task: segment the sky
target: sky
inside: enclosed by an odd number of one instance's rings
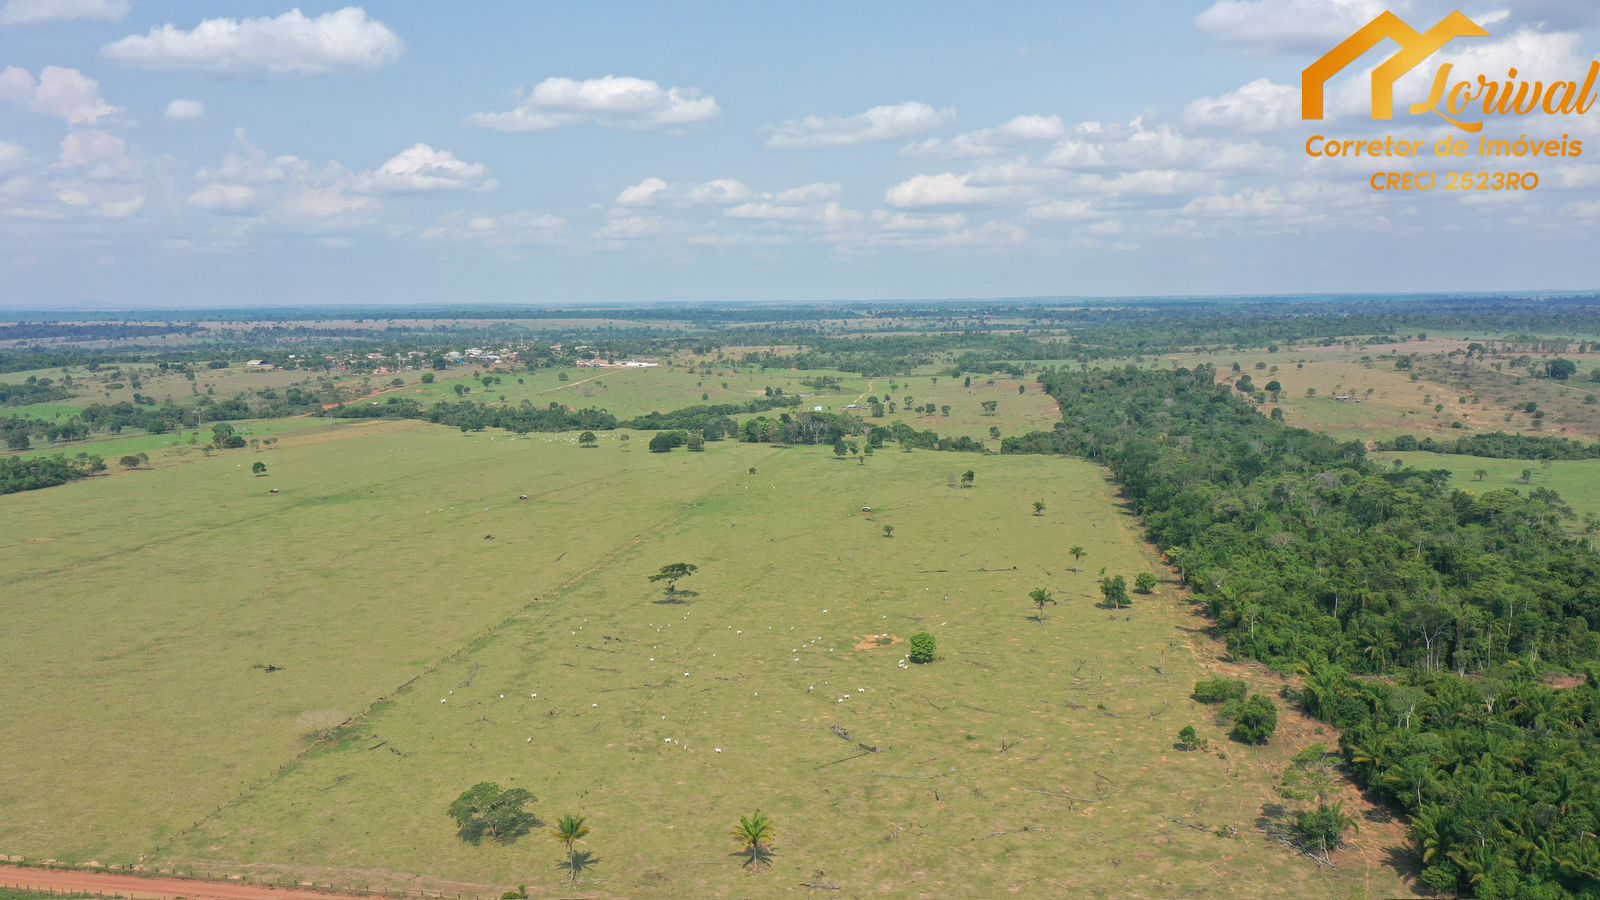
[[[1424,31],[1456,6],[1427,0],[1245,0],[965,3],[328,3],[0,0],[0,307],[27,309],[425,303],[577,304],[662,301],[773,301],[1344,292],[1527,291],[1600,288],[1600,109],[1587,116],[1514,118],[1487,126],[1495,138],[1585,139],[1582,158],[1457,163],[1308,159],[1308,136],[1440,138],[1461,133],[1440,118],[1404,112],[1427,94],[1433,60],[1399,82],[1395,122],[1370,121],[1366,74],[1397,48],[1376,49],[1329,84],[1327,119],[1300,121],[1300,70],[1387,9]],[[1600,50],[1600,3],[1490,0],[1461,6],[1490,36],[1455,40],[1438,58],[1465,72],[1581,80]],[[1461,168],[1539,172],[1535,192],[1387,194],[1367,187],[1373,171]]]

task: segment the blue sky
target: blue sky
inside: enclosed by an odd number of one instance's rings
[[[1443,136],[1448,126],[1410,117],[1381,129],[1365,118],[1363,74],[1353,70],[1330,87],[1330,120],[1313,128],[1298,119],[1298,73],[1305,65],[1386,7],[1424,29],[1453,7],[1425,0],[1229,0],[1177,2],[957,4],[935,3],[368,3],[364,5],[98,0],[0,0],[0,307],[479,302],[572,303],[667,300],[774,300],[1345,291],[1526,290],[1597,287],[1593,242],[1600,214],[1599,117],[1502,123],[1506,136],[1581,137],[1594,143],[1582,159],[1515,164],[1541,172],[1540,190],[1518,196],[1378,195],[1364,186],[1374,164],[1307,160],[1300,148],[1309,134]],[[1591,2],[1500,2],[1465,8],[1492,36],[1448,48],[1462,71],[1580,78],[1595,54],[1600,18]],[[1403,83],[1397,107],[1424,92],[1431,70]]]

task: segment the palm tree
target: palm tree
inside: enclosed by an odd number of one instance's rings
[[[570,814],[560,817],[552,831],[552,837],[565,845],[568,856],[567,866],[572,874],[572,878],[575,882],[580,868],[572,864],[575,843],[580,841],[590,833],[590,829],[585,825],[585,817]]]
[[[775,832],[769,819],[759,810],[749,816],[741,816],[738,824],[732,831],[732,836],[741,843],[741,852],[747,852],[751,855],[746,865],[753,866],[770,857],[770,848]]]
[[[1035,618],[1042,625],[1044,621],[1043,612],[1044,607],[1048,604],[1052,605],[1056,603],[1049,591],[1043,588],[1035,588],[1029,595],[1030,600],[1037,606],[1038,612]]]
[[[1068,552],[1073,556],[1075,561],[1074,572],[1081,572],[1081,568],[1078,565],[1085,554],[1084,547],[1077,545],[1073,545]]]

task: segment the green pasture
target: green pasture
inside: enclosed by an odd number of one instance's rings
[[[1398,459],[1408,466],[1426,470],[1443,469],[1451,472],[1453,485],[1477,491],[1510,488],[1525,492],[1542,486],[1561,495],[1576,512],[1600,514],[1600,459],[1551,461],[1547,464],[1532,460],[1496,459],[1454,454],[1440,454],[1418,451],[1374,453],[1372,458],[1385,464]],[[1529,473],[1529,481],[1523,481],[1523,472]],[[1477,475],[1479,469],[1485,473],[1481,481]]]
[[[202,450],[212,439],[212,423],[207,423],[199,431],[188,429],[162,434],[129,431],[122,434],[96,432],[87,440],[50,443],[39,439],[29,451],[0,454],[33,457],[61,454],[71,457],[81,453],[101,456],[113,467],[120,456],[148,453],[156,463],[165,458],[197,457],[202,455]],[[245,440],[278,437],[310,431],[353,427],[360,423],[341,420],[327,420],[320,417],[302,416],[278,419],[237,420],[228,422]],[[237,450],[217,451],[221,455],[250,453],[249,447]]]
[[[1392,870],[1355,854],[1330,871],[1261,838],[1253,825],[1300,736],[1261,749],[1236,745],[1188,694],[1211,650],[1168,583],[1118,613],[1095,606],[1097,572],[1132,575],[1153,565],[1099,469],[1075,460],[887,450],[858,465],[827,450],[715,442],[703,453],[649,454],[641,434],[582,450],[570,435],[473,434],[412,422],[377,422],[287,436],[271,454],[237,450],[0,499],[0,569],[7,573],[0,739],[0,853],[225,874],[492,893],[520,883],[547,895],[563,891],[559,846],[540,831],[506,845],[461,842],[444,810],[458,793],[483,779],[532,790],[545,823],[566,812],[588,816],[595,859],[578,889],[619,896],[809,895],[801,883],[839,883],[846,895],[1285,896],[1404,892]],[[769,870],[742,869],[727,830],[757,807],[777,823],[776,855]],[[928,666],[901,665],[906,645],[873,646],[873,635],[936,634],[941,658]],[[677,560],[700,566],[675,603],[645,576]],[[1174,749],[1175,732],[1194,723],[1212,746],[1189,754]],[[1039,586],[1060,600],[1036,623],[1026,594]],[[950,485],[968,467],[977,473],[971,489]],[[1066,549],[1087,548],[1080,573]],[[268,460],[265,478],[242,464]]]

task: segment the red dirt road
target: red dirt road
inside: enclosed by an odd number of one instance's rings
[[[295,889],[281,889],[238,883],[107,874],[69,870],[37,869],[0,865],[0,887],[48,892],[94,894],[154,900],[173,898],[195,898],[199,900],[342,900],[350,895]]]

